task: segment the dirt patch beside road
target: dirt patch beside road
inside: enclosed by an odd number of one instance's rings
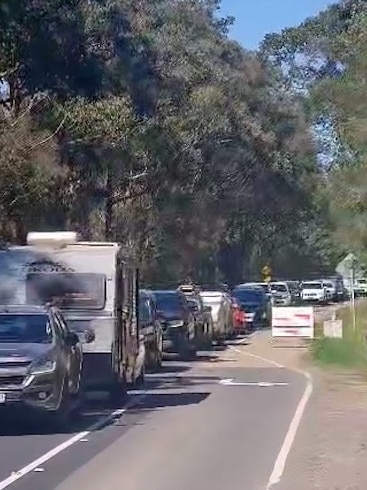
[[[284,474],[279,484],[274,486],[274,490],[365,490],[367,486],[367,380],[365,375],[355,372],[319,368],[313,364],[306,344],[294,339],[272,341],[270,333],[262,333],[250,339],[251,345],[237,345],[231,353],[237,355],[237,364],[246,367],[269,367],[269,363],[266,359],[291,369],[306,370],[312,375],[314,388],[312,396],[308,404],[287,462]]]
[[[357,373],[345,372],[329,372],[316,368],[309,369],[313,377],[314,389],[288,460],[283,478],[275,490],[365,490],[367,483],[367,385],[365,377]]]

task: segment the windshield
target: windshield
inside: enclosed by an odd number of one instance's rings
[[[142,323],[148,323],[151,319],[151,311],[149,299],[140,297],[139,300],[139,318]]]
[[[221,303],[223,298],[222,295],[218,294],[219,295],[213,295],[207,296],[201,295],[204,305],[208,306],[213,305],[219,304]]]
[[[193,298],[187,298],[188,304],[191,310],[195,310],[196,311],[200,310],[200,303],[197,299]]]
[[[287,293],[288,291],[286,285],[282,284],[272,284],[271,286],[271,290],[274,291],[279,292],[283,292]]]
[[[179,294],[171,293],[155,293],[156,301],[158,310],[163,311],[163,312],[170,311],[170,312],[174,311],[176,312],[180,310],[181,306],[180,299],[178,295]]]
[[[233,292],[233,296],[239,301],[242,303],[253,303],[260,304],[262,303],[264,299],[264,295],[262,291],[257,290],[253,289],[247,289],[243,288],[245,289],[238,289]]]
[[[303,283],[302,285],[302,289],[323,289],[323,287],[321,283]]]
[[[50,327],[47,314],[0,314],[0,343],[52,343],[52,331]]]
[[[41,273],[31,273],[27,275],[26,282],[26,299],[29,304],[36,304],[55,303],[62,309],[99,310],[105,308],[106,296],[106,282],[104,274],[85,273],[44,272]]]

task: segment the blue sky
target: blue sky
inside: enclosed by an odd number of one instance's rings
[[[236,23],[232,28],[230,36],[243,44],[246,49],[256,49],[261,41],[265,34],[282,30],[285,27],[291,27],[299,24],[308,17],[312,16],[323,10],[329,5],[336,2],[329,0],[222,0],[222,14],[236,17]]]

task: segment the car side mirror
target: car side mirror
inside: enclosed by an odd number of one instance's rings
[[[92,329],[88,329],[85,331],[85,335],[84,340],[86,344],[88,344],[92,343],[95,339],[95,333]]]
[[[79,337],[76,333],[72,332],[69,332],[66,337],[65,341],[67,346],[73,347],[79,343]]]

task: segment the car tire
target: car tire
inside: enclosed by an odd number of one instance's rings
[[[157,346],[156,353],[156,370],[160,370],[162,368],[163,360],[163,338],[161,337]]]
[[[134,382],[134,386],[135,388],[139,388],[143,386],[145,381],[145,366],[143,363],[140,374],[139,375],[135,380]]]
[[[190,341],[187,336],[183,336],[183,337],[180,343],[179,350],[179,356],[180,360],[185,361],[190,361],[196,358],[196,346],[192,345]]]
[[[72,397],[70,396],[69,389],[68,380],[69,379],[65,378],[62,390],[61,400],[58,409],[49,413],[47,418],[53,430],[60,432],[68,429],[72,420],[72,414],[76,415],[78,413],[72,410]]]
[[[109,400],[110,404],[114,407],[123,405],[127,398],[127,384],[124,376],[123,380],[118,379],[114,380],[109,390]]]

